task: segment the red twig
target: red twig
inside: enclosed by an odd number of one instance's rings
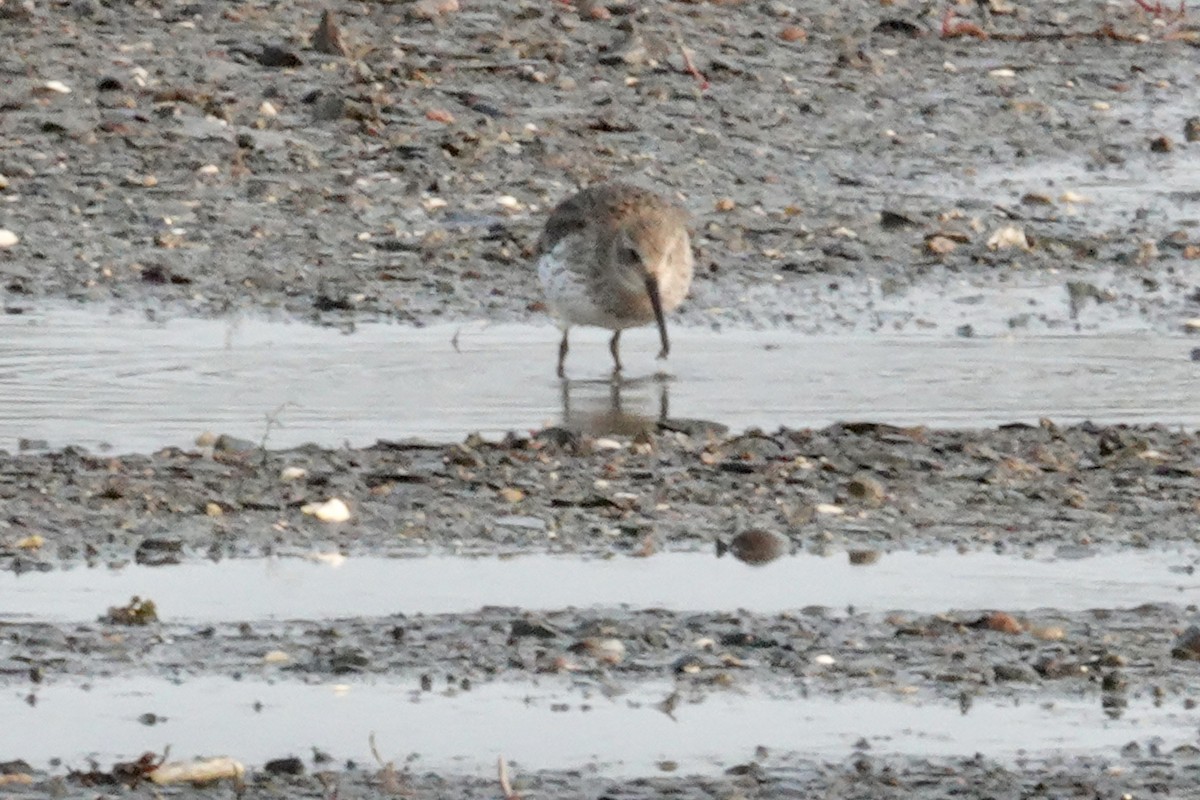
[[[940,34],[942,38],[956,38],[966,36],[970,36],[980,39],[988,39],[988,33],[975,23],[958,18],[952,7],[948,7],[945,12],[942,21]]]
[[[699,84],[701,91],[709,90],[710,82],[699,70],[694,63],[687,48],[681,45],[681,52],[685,66],[689,73]]]
[[[1153,3],[1148,2],[1148,0],[1134,0],[1142,10],[1154,16],[1164,16],[1171,15],[1180,19],[1186,16],[1186,0],[1181,0],[1178,9],[1173,12],[1164,5],[1161,0],[1157,0]]]

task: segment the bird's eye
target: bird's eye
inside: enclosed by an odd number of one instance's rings
[[[630,264],[635,264],[640,263],[641,257],[637,250],[631,247],[622,248],[621,255],[622,260]]]

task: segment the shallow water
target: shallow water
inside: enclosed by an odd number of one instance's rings
[[[525,555],[510,557],[333,558],[333,564],[299,559],[245,559],[161,567],[83,568],[17,575],[0,571],[0,620],[90,621],[135,595],[154,599],[162,620],[234,621],[268,619],[317,619],[397,614],[473,612],[484,606],[511,606],[532,609],[621,605],[687,611],[745,610],[772,613],[814,605],[838,608],[940,612],[952,609],[1001,609],[1013,611],[1050,607],[1063,611],[1129,607],[1152,602],[1200,603],[1200,578],[1186,571],[1200,556],[1161,552],[1123,552],[1076,559],[1022,558],[982,552],[926,554],[899,552],[884,554],[874,564],[854,565],[845,553],[827,557],[798,553],[758,567],[704,553],[661,553],[645,558],[581,559],[577,556]]]
[[[564,422],[598,433],[625,432],[649,424],[665,410],[672,416],[715,420],[733,427],[818,426],[845,419],[972,428],[1048,416],[1062,423],[1081,420],[1200,425],[1200,405],[1194,402],[1200,376],[1187,355],[1193,343],[1183,338],[1140,336],[961,338],[902,336],[817,337],[785,332],[713,331],[675,326],[671,361],[655,362],[655,331],[630,331],[624,338],[624,356],[631,376],[649,376],[664,366],[675,376],[670,381],[632,380],[615,392],[607,378],[609,365],[604,332],[577,331],[568,367],[575,379],[565,386],[552,374],[558,333],[550,326],[486,325],[411,327],[365,323],[349,334],[326,328],[253,319],[148,321],[145,317],[60,309],[0,316],[0,448],[16,448],[19,438],[127,452],[188,445],[204,430],[260,441],[273,414],[268,446],[367,444],[381,438],[423,437],[442,441],[459,439],[471,431],[494,435]]]
[[[1159,739],[1164,749],[1196,741],[1197,712],[1134,701],[1115,719],[1102,706],[1099,696],[1030,703],[976,701],[964,713],[957,704],[924,704],[893,698],[769,697],[756,690],[717,692],[698,701],[681,698],[668,716],[659,705],[676,687],[668,682],[641,683],[633,692],[607,696],[597,688],[565,691],[562,681],[546,681],[541,686],[489,684],[462,693],[421,692],[415,682],[314,685],[205,677],[179,684],[148,678],[103,680],[89,686],[55,685],[37,688],[35,705],[27,703],[24,691],[0,693],[0,754],[15,754],[41,768],[55,757],[76,768],[89,756],[105,767],[170,745],[172,759],[226,755],[253,766],[275,758],[295,755],[310,764],[314,746],[338,760],[349,758],[372,765],[368,739],[373,732],[381,757],[417,769],[493,770],[497,755],[524,769],[577,769],[596,764],[611,774],[653,774],[663,761],[674,761],[682,773],[712,773],[754,759],[756,746],[767,747],[778,764],[790,753],[835,759],[850,755],[864,738],[873,754],[940,756],[981,754],[1004,761],[1026,753],[1042,757],[1110,750],[1132,741]],[[167,719],[150,727],[137,719],[148,712]]]

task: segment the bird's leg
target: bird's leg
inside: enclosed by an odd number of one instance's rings
[[[619,343],[621,331],[616,329],[610,341],[610,352],[612,356],[614,364],[614,373],[620,373],[622,369],[619,353]]]
[[[557,376],[564,379],[565,375],[564,365],[566,357],[569,351],[569,347],[568,334],[569,328],[564,328],[562,338],[560,342],[557,366]]]

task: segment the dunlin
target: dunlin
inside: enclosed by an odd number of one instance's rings
[[[614,331],[610,343],[615,372],[620,372],[619,341],[622,330],[657,322],[661,343],[660,359],[669,355],[669,342],[664,315],[678,307],[688,292],[693,274],[694,260],[686,224],[686,212],[654,192],[626,184],[610,183],[587,188],[559,204],[551,213],[539,241],[538,273],[548,304],[563,331],[557,366],[558,377],[563,377],[570,327],[577,325],[597,326]]]

